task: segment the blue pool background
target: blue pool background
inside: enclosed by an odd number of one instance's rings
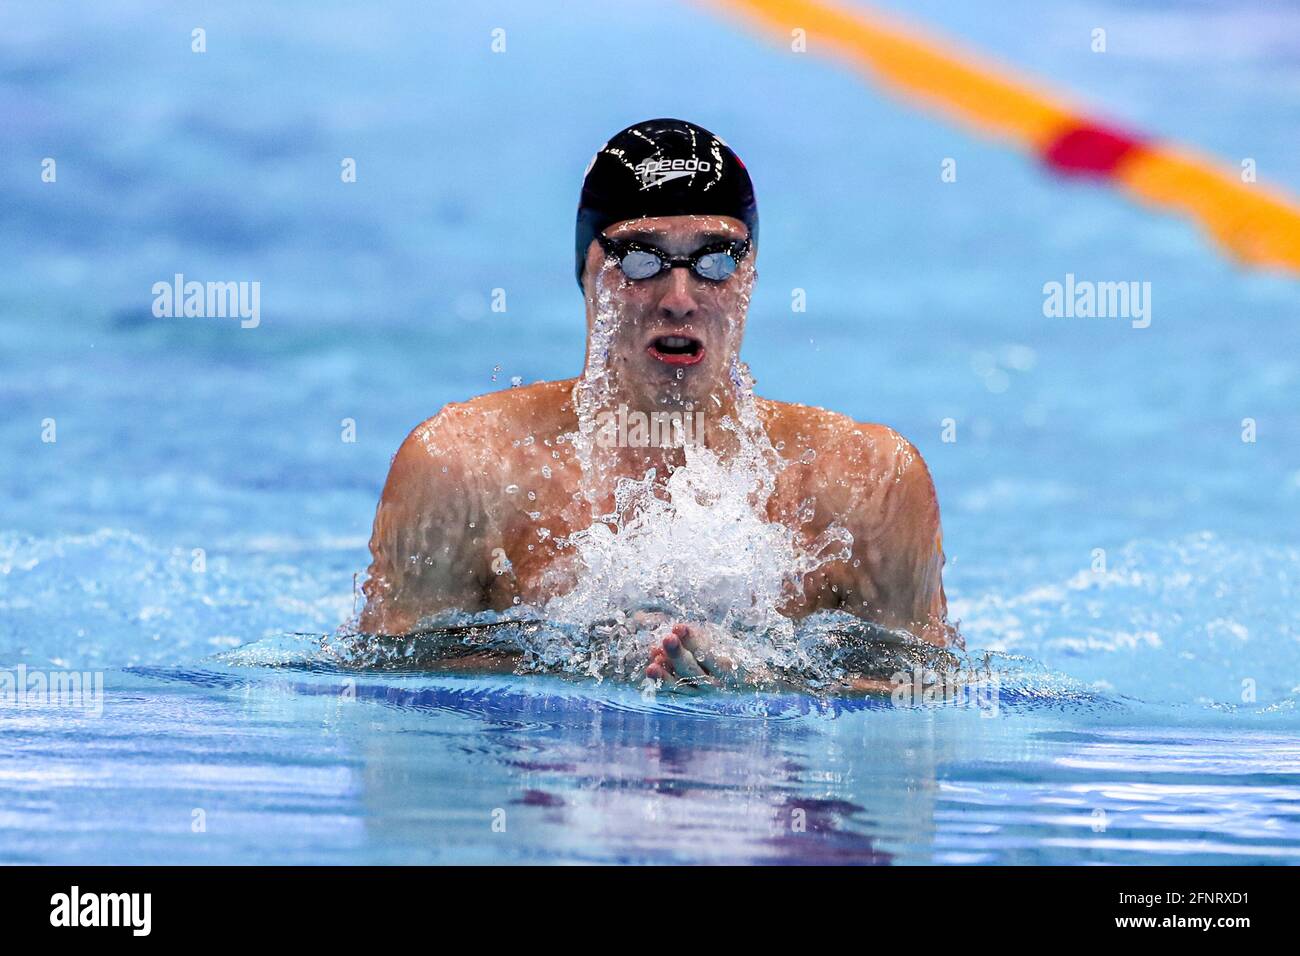
[[[0,862],[401,862],[764,861],[1077,863],[1292,862],[1300,855],[1300,414],[1295,281],[1236,268],[1191,225],[1139,207],[1110,190],[1053,179],[1031,160],[891,98],[837,61],[793,53],[718,8],[682,3],[637,8],[635,28],[605,3],[351,6],[347,4],[50,3],[0,9],[0,668],[103,669],[108,689],[102,718],[58,709],[0,709]],[[255,667],[235,649],[333,629],[350,615],[373,510],[390,455],[409,429],[448,400],[579,371],[584,328],[572,271],[572,214],[583,166],[605,137],[638,118],[681,114],[720,132],[754,172],[764,234],[745,354],[766,396],[821,405],[899,428],[929,460],[943,509],[949,602],[971,645],[1032,674],[1009,691],[999,715],[767,697],[644,700],[634,689],[537,679],[343,674]],[[1229,169],[1252,157],[1263,179],[1300,194],[1300,13],[1267,3],[918,3],[884,5],[1066,92],[1104,117],[1217,155]],[[259,280],[263,322],[153,318],[151,286],[179,272],[195,280]],[[1042,285],[1065,277],[1152,282],[1153,323],[1043,317]],[[341,158],[357,159],[358,182],[340,182]],[[207,53],[190,52],[193,27],[207,29]],[[1107,29],[1107,53],[1088,49],[1093,28]],[[958,182],[940,182],[940,162],[957,159]],[[40,182],[43,158],[57,159],[57,183]],[[488,309],[493,288],[506,289],[507,312]],[[808,312],[790,311],[793,289],[806,289]],[[490,52],[494,27],[506,29],[506,53]],[[1240,440],[1245,417],[1259,423],[1256,443]],[[343,419],[356,421],[356,443],[340,441]]]

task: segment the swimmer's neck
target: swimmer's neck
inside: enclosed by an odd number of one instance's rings
[[[594,401],[589,407],[593,413],[641,412],[700,413],[711,421],[727,417],[734,421],[740,420],[740,386],[725,375],[709,379],[687,378],[657,382],[622,378],[612,369],[602,376],[602,370],[593,370],[589,364],[578,379],[574,380],[574,398],[578,399],[585,389]],[[752,392],[747,392],[748,399],[754,397]]]
[[[751,431],[752,416],[742,415],[732,389],[717,401],[693,399],[688,410],[686,400],[661,402],[619,394],[594,407],[595,441],[589,452],[591,474],[607,477],[645,477],[653,469],[662,482],[687,461],[690,447],[707,449],[724,461],[731,459],[756,437]],[[613,487],[597,483],[604,491],[612,493]],[[604,508],[607,512],[613,504],[612,499]],[[766,432],[760,416],[759,429]]]

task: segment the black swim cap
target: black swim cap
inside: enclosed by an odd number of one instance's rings
[[[576,221],[575,253],[577,282],[582,288],[582,273],[590,242],[609,225],[626,220],[652,216],[715,215],[734,217],[747,225],[751,242],[757,243],[758,214],[751,180],[742,161],[719,137],[699,126],[679,119],[661,118],[634,124],[615,135],[594,155],[585,174]]]

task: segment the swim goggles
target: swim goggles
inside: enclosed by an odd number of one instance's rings
[[[596,237],[607,256],[617,259],[620,268],[628,279],[636,281],[648,279],[676,267],[688,267],[696,276],[711,282],[723,282],[733,274],[750,249],[750,239],[710,244],[685,257],[672,257],[660,249],[644,243],[612,239],[601,234]]]

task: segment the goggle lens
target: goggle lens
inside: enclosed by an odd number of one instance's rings
[[[675,259],[651,247],[630,246],[601,236],[600,240],[607,253],[617,259],[620,269],[628,279],[636,281],[648,279],[676,266],[687,266],[699,277],[712,282],[723,282],[736,272],[740,261],[748,251],[748,242],[733,243],[724,248],[715,247],[697,252],[693,255]]]
[[[725,252],[713,252],[699,258],[693,265],[693,270],[702,277],[714,281],[722,281],[731,276],[736,270],[738,263],[733,256]]]
[[[638,280],[651,278],[662,270],[664,263],[659,257],[649,252],[638,250],[632,250],[625,253],[619,262],[620,267],[628,279]]]

